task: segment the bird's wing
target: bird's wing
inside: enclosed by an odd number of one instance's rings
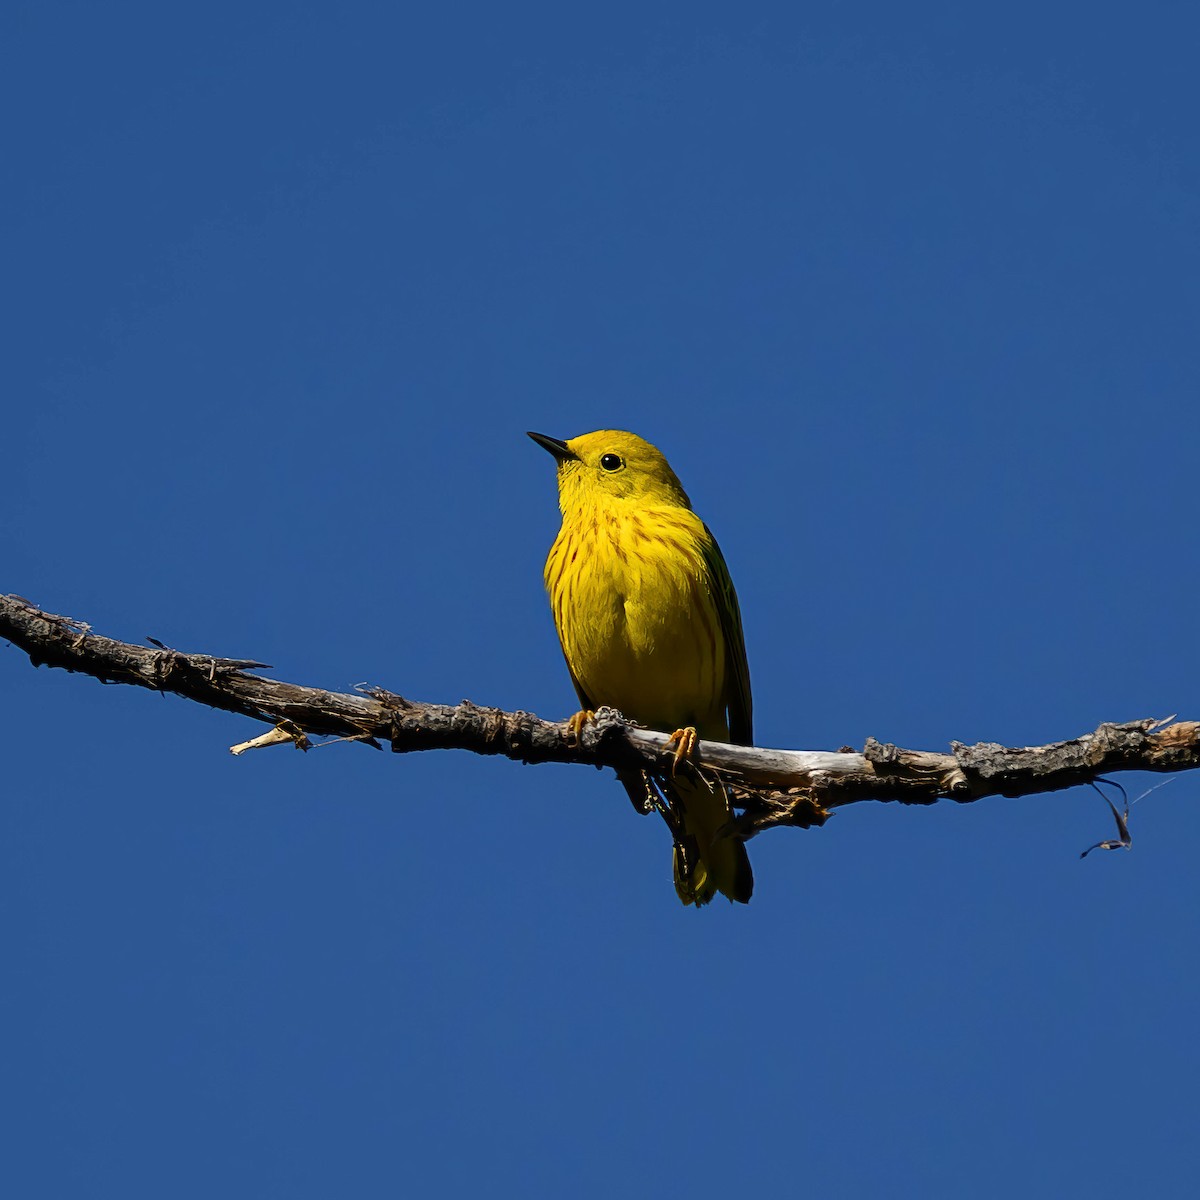
[[[735,744],[753,745],[752,700],[750,678],[739,606],[734,586],[719,545],[705,525],[706,538],[703,552],[720,618],[726,653],[724,701],[728,714],[731,741]]]
[[[572,684],[577,695],[582,710],[593,711],[598,707],[586,694],[580,682],[576,676],[564,651],[564,656]]]

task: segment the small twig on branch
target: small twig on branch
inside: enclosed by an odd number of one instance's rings
[[[278,725],[264,733],[253,738],[230,747],[230,752],[236,756],[253,749],[258,749],[280,744],[290,744],[304,752],[311,748],[312,744],[305,733],[292,721],[281,721]]]
[[[668,771],[672,756],[666,733],[635,728],[612,709],[602,709],[575,742],[565,722],[548,722],[528,713],[479,707],[467,701],[453,706],[412,701],[380,688],[360,688],[358,694],[338,693],[264,678],[247,672],[259,662],[179,652],[155,641],[152,649],[96,635],[86,624],[46,612],[17,596],[0,596],[0,636],[26,652],[33,663],[87,674],[108,683],[125,683],[165,692],[272,724],[273,730],[232,748],[234,752],[288,741],[303,748],[310,734],[389,744],[396,753],[446,748],[500,756],[523,762],[573,762],[597,766]],[[867,799],[929,805],[945,798],[964,803],[995,795],[1014,797],[1065,789],[1122,771],[1174,772],[1200,768],[1200,722],[1169,719],[1102,724],[1094,731],[1072,739],[1036,747],[952,743],[949,753],[903,749],[869,739],[861,753],[779,750],[704,742],[699,746],[699,766],[726,779],[739,810],[739,831],[747,838],[776,825],[808,826],[822,824],[832,809]]]

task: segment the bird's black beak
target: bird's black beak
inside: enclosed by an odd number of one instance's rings
[[[577,460],[578,456],[570,449],[564,441],[537,432],[528,432],[527,436],[555,457],[559,463]]]

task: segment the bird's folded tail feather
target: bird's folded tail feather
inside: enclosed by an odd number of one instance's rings
[[[660,785],[682,821],[681,835],[677,835],[673,852],[675,887],[682,904],[700,906],[709,902],[718,891],[732,901],[748,903],[753,889],[753,876],[745,844],[729,829],[733,814],[727,792],[719,782],[709,783],[697,775],[660,780]]]

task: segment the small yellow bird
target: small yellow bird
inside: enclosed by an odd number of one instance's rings
[[[563,441],[534,432],[528,435],[556,458],[562,525],[545,564],[545,580],[559,639],[583,711],[576,725],[598,706],[611,706],[642,726],[675,732],[681,751],[690,750],[696,738],[752,745],[752,706],[750,680],[737,597],[720,549],[661,452],[632,432],[604,430]],[[732,809],[725,789],[686,769],[670,779],[656,780],[668,803],[665,815],[673,829],[675,886],[683,904],[705,905],[718,890],[732,900],[748,902],[754,884],[746,847],[732,830]],[[649,775],[625,772],[620,778],[640,812],[658,805]]]

